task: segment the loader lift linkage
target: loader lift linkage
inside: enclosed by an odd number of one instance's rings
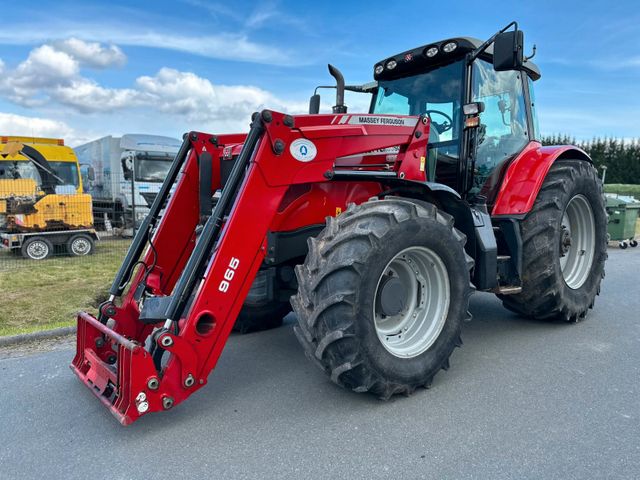
[[[588,154],[573,146],[542,146],[538,140],[531,83],[541,77],[538,68],[523,55],[523,35],[514,21],[484,42],[464,36],[429,44],[389,57],[374,65],[374,83],[348,87],[336,67],[328,67],[336,82],[336,103],[331,114],[319,114],[320,96],[312,96],[308,115],[290,115],[265,109],[253,115],[249,133],[216,135],[198,132],[186,133],[180,149],[110,288],[108,300],[99,306],[97,316],[79,312],[76,351],[71,368],[122,424],[128,425],[147,413],[171,409],[205,385],[235,324],[273,326],[282,319],[268,317],[288,311],[288,299],[298,319],[293,329],[307,356],[336,383],[355,392],[367,392],[384,399],[430,385],[437,371],[449,369],[449,356],[461,343],[462,322],[470,319],[469,298],[475,289],[495,293],[509,310],[531,318],[576,322],[584,319],[600,291],[607,256],[606,215],[601,182]],[[351,114],[343,103],[345,89],[373,95],[369,114]],[[438,124],[431,115],[446,119]]]
[[[123,424],[129,424],[146,412],[167,409],[181,402],[206,383],[208,374],[215,366],[253,279],[265,256],[267,230],[289,185],[324,182],[334,174],[334,158],[397,146],[401,148],[397,163],[399,171],[370,171],[366,180],[373,182],[390,175],[425,182],[424,172],[419,167],[428,136],[429,123],[425,118],[407,117],[406,123],[414,126],[331,124],[336,115],[292,116],[266,110],[254,115],[249,135],[212,135],[194,132],[188,134],[148,215],[139,230],[110,290],[111,299],[101,306],[99,320],[85,313],[79,314],[77,352],[71,368]],[[221,156],[224,145],[243,143],[242,149],[219,199],[197,236],[195,232],[201,221],[199,172],[203,164]],[[284,154],[289,145],[298,138],[311,138],[319,150],[314,162],[304,163]],[[165,366],[158,365],[144,343],[158,322],[164,326],[153,334],[156,347],[172,355]],[[125,293],[124,288],[145,249],[149,243],[142,265]],[[214,177],[209,194],[219,188],[219,178]],[[117,307],[115,300],[124,293],[121,304]],[[341,171],[343,175],[364,173]],[[107,328],[108,318],[116,326]],[[175,193],[169,195],[176,179]],[[390,121],[401,117],[389,116]]]

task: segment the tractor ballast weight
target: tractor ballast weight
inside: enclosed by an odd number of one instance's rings
[[[111,287],[109,300],[100,306],[97,317],[83,312],[78,315],[77,350],[71,368],[124,425],[149,412],[171,409],[206,384],[247,297],[263,295],[275,302],[290,298],[299,322],[294,329],[307,355],[337,383],[356,392],[370,392],[383,398],[429,385],[436,372],[449,366],[449,355],[460,343],[461,322],[468,319],[468,299],[474,289],[497,293],[508,308],[528,316],[577,320],[591,307],[603,273],[605,232],[601,235],[604,207],[600,212],[601,188],[585,153],[572,147],[542,147],[531,133],[525,146],[503,163],[491,189],[471,189],[475,168],[476,117],[484,110],[479,104],[458,118],[464,155],[452,164],[447,156],[437,158],[445,169],[430,168],[434,144],[444,151],[454,140],[437,141],[437,136],[453,128],[454,114],[431,110],[409,114],[349,114],[341,103],[342,88],[366,91],[368,87],[345,87],[341,80],[333,114],[288,115],[268,110],[254,114],[248,134],[214,135],[197,132],[186,133],[182,146]],[[438,43],[439,52],[454,41],[464,62],[486,55],[484,43],[461,38]],[[536,258],[554,254],[554,270],[535,276]],[[418,52],[424,65],[431,62],[424,47],[393,57],[408,64]],[[381,88],[392,89],[393,83],[384,84],[389,58],[374,69]],[[451,119],[439,125],[430,117],[435,112]],[[436,59],[432,71],[454,60]],[[536,215],[542,215],[549,228],[541,230]],[[578,231],[577,224],[588,226],[591,237]],[[544,241],[530,241],[540,232]]]

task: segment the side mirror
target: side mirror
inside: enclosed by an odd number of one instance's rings
[[[132,170],[133,166],[133,162],[131,158],[124,156],[121,158],[121,162],[123,171],[123,176],[125,180],[130,181],[133,177]]]
[[[524,45],[524,37],[523,32],[519,30],[504,32],[497,35],[494,41],[493,58],[494,71],[499,71],[518,70],[522,68],[524,61],[523,47]]]
[[[87,177],[90,182],[94,182],[95,180],[95,170],[93,166],[89,166],[87,170]]]
[[[318,114],[320,109],[320,96],[319,94],[315,94],[310,97],[309,106],[309,114]]]
[[[484,102],[473,102],[471,103],[465,104],[462,106],[463,114],[469,116],[478,115],[485,111],[485,106]]]

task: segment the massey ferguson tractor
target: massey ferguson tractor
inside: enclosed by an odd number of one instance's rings
[[[97,315],[80,312],[73,370],[122,424],[129,424],[147,413],[171,409],[205,385],[240,314],[240,330],[273,327],[293,308],[298,321],[293,329],[307,356],[339,386],[385,399],[430,385],[435,374],[449,368],[449,357],[461,341],[461,325],[470,318],[469,298],[475,290],[495,293],[509,310],[534,319],[578,322],[586,316],[600,290],[607,255],[606,217],[601,184],[588,154],[573,146],[541,146],[532,84],[541,77],[538,69],[523,53],[523,34],[514,22],[484,42],[471,38],[451,38],[393,55],[373,65],[374,83],[347,87],[338,69],[328,66],[336,82],[336,103],[331,114],[319,114],[319,96],[312,96],[309,115],[289,115],[268,110],[253,114],[249,133],[219,135],[197,132],[186,133],[181,147]],[[344,102],[345,90],[371,95],[369,113],[349,113]]]

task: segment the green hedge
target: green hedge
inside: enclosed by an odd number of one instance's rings
[[[610,138],[595,138],[589,141],[578,142],[573,138],[566,135],[555,135],[542,138],[543,145],[559,145],[568,144],[577,145],[588,153],[601,173],[601,167],[607,165],[605,183],[640,185],[640,139],[635,139],[631,141],[626,141]]]
[[[607,183],[604,187],[606,193],[616,193],[622,195],[628,195],[633,196],[640,199],[640,185],[626,184],[611,184]]]

